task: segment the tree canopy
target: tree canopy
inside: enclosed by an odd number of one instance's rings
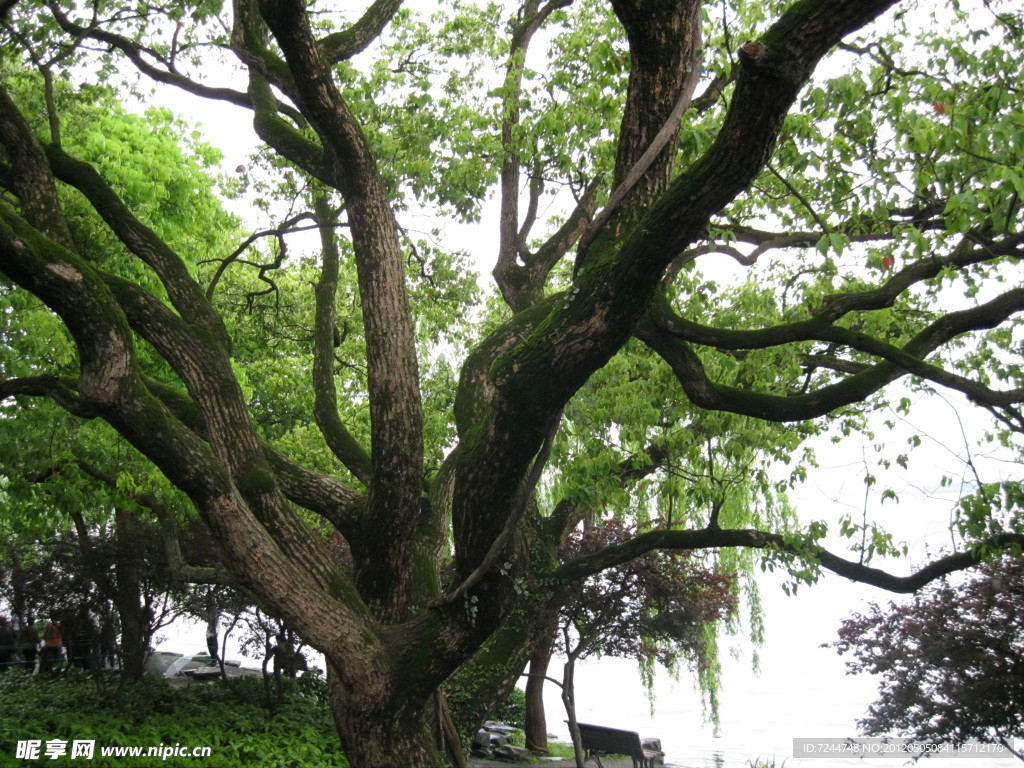
[[[820,568],[901,593],[1022,544],[1019,477],[1005,478],[998,494],[978,477],[948,553],[904,577],[873,567],[870,555],[893,550],[884,530],[844,523],[850,552],[824,550],[825,523],[796,520],[786,494],[815,469],[808,437],[867,430],[873,410],[912,408],[905,389],[958,391],[992,422],[990,439],[1019,456],[1022,429],[1021,310],[1024,12],[1013,2],[902,3],[897,0],[457,2],[436,10],[384,0],[353,7],[285,0],[66,3],[4,2],[0,100],[0,242],[3,428],[39,438],[4,446],[4,476],[23,479],[31,451],[51,461],[44,432],[61,426],[61,444],[93,451],[89,477],[142,510],[203,519],[233,580],[326,656],[335,723],[352,764],[437,765],[438,688],[457,676],[483,708],[501,697],[581,581],[653,550],[710,550],[739,587],[757,559],[811,581]],[[258,156],[223,180],[210,176],[207,149],[165,113],[133,116],[108,106],[153,86],[232,105],[261,140]],[[642,524],[643,532],[584,553],[565,545],[572,530],[616,518]],[[229,197],[261,214],[256,230],[244,234],[219,203]],[[470,255],[493,263],[493,284],[479,285]],[[446,240],[456,225],[471,234],[472,255]],[[913,451],[887,445],[893,463],[909,463]],[[722,276],[722,260],[735,264],[739,279]]]

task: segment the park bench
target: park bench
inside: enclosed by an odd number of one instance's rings
[[[633,762],[633,768],[651,768],[663,762],[664,753],[659,750],[645,748],[641,743],[638,733],[636,732],[577,722],[581,738],[581,745],[586,754],[585,759],[594,758],[599,768],[603,768],[600,755],[619,754],[629,756]]]

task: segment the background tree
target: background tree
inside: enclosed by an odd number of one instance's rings
[[[73,637],[78,624],[85,622],[90,614],[98,637],[104,640],[104,657],[111,660],[116,655],[121,675],[127,680],[141,679],[152,640],[158,631],[172,621],[176,614],[167,595],[170,581],[160,535],[121,510],[107,528],[99,529],[82,526],[80,530],[49,532],[46,539],[33,538],[6,528],[0,540],[0,593],[22,625],[57,615],[65,627],[69,659],[76,661],[86,658],[73,648]],[[87,658],[99,657],[94,647]]]
[[[925,589],[910,602],[890,605],[884,610],[874,603],[868,612],[844,621],[839,631],[840,640],[832,645],[842,655],[851,654],[846,667],[853,674],[869,673],[880,676],[879,698],[859,724],[865,735],[903,735],[921,743],[958,744],[970,740],[1001,744],[1023,761],[1024,755],[1014,751],[1012,740],[1024,737],[1024,613],[1024,566],[1019,559],[1006,557],[985,565],[958,586],[944,581]]]
[[[874,407],[910,408],[889,386],[900,380],[962,392],[999,421],[992,433],[1016,451],[1023,420],[1017,327],[1024,297],[1019,287],[1021,162],[1021,10],[1008,2],[908,12],[895,0],[806,0],[772,3],[526,1],[520,6],[458,4],[425,21],[393,0],[375,0],[359,9],[308,8],[301,0],[185,2],[156,6],[100,2],[70,13],[57,3],[17,3],[5,19],[3,52],[32,62],[41,78],[27,97],[6,82],[0,93],[0,261],[12,310],[33,309],[33,326],[67,333],[62,358],[11,335],[0,390],[16,421],[44,400],[113,432],[152,466],[153,492],[188,501],[208,527],[236,581],[326,656],[334,719],[352,764],[439,765],[431,718],[438,689],[458,672],[483,706],[510,686],[567,596],[563,587],[657,549],[720,551],[725,573],[756,549],[810,581],[820,567],[887,589],[907,592],[1023,539],[1018,526],[966,530],[953,552],[905,578],[879,571],[868,557],[891,548],[883,532],[841,556],[822,548],[823,521],[797,526],[784,501],[787,488],[814,468],[800,441],[829,427],[860,431]],[[120,175],[162,178],[179,157],[144,145],[107,165],[87,163],[55,78],[112,75],[129,65],[150,81],[237,106],[265,145],[260,163],[237,170],[234,188],[273,221],[245,239],[214,223],[186,230],[161,225],[165,196],[181,201],[191,221],[203,220],[213,186],[204,182],[135,200]],[[497,249],[494,296],[482,307],[465,259],[415,233],[415,212],[472,224],[496,183],[497,231],[473,234]],[[605,519],[650,520],[650,528],[624,542],[561,561],[559,545],[583,521]],[[717,253],[749,269],[737,285],[720,282],[702,268]],[[320,238],[315,255],[293,254],[291,232],[312,225]],[[722,459],[733,459],[751,481],[723,483]],[[328,545],[337,533],[349,545],[350,568]]]
[[[565,655],[562,678],[559,684],[579,768],[583,767],[584,755],[576,717],[574,676],[577,662],[593,655],[636,659],[648,687],[653,685],[653,668],[656,663],[675,671],[682,662],[691,668],[698,680],[714,677],[718,663],[714,626],[736,612],[736,597],[729,577],[693,557],[674,556],[663,552],[650,552],[587,579],[560,610],[557,640],[551,648]],[[630,539],[635,532],[610,521],[599,529],[577,534],[566,548],[566,556],[576,556]],[[528,698],[526,732],[536,746],[546,746],[546,738],[537,739],[544,723],[543,712],[531,711]],[[709,704],[713,718],[717,720],[717,701],[713,693]],[[531,662],[531,678],[539,673]],[[540,714],[540,722],[530,722]]]

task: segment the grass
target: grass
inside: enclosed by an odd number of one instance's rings
[[[573,747],[571,744],[566,744],[559,742],[548,742],[548,752],[551,757],[562,757],[568,759],[574,759],[575,755]]]

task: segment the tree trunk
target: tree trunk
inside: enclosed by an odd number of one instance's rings
[[[552,645],[550,639],[536,649],[530,659],[525,691],[526,697],[526,713],[524,726],[526,747],[535,752],[548,752],[546,716],[543,699],[544,682],[552,655]]]
[[[581,737],[576,717],[574,694],[574,668],[576,657],[570,653],[563,668],[563,680],[561,697],[566,711],[571,739],[573,744],[577,768],[584,768],[585,759]]]
[[[140,681],[144,673],[148,648],[150,616],[142,596],[142,582],[140,577],[138,522],[129,511],[116,507],[115,512],[117,546],[119,553],[115,566],[115,588],[113,592],[113,603],[119,615],[121,628],[120,653],[121,678],[128,681]]]
[[[434,702],[428,700],[403,704],[377,701],[377,706],[370,707],[363,697],[344,688],[329,662],[327,680],[332,714],[349,764],[353,766],[396,767],[410,768],[414,766],[431,767],[446,764],[438,748],[435,731],[436,715]]]

